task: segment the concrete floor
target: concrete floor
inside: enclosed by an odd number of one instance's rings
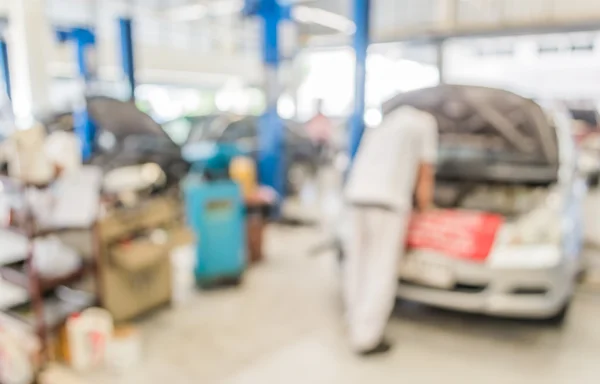
[[[339,288],[339,271],[333,254],[311,255],[312,248],[327,238],[328,230],[321,228],[271,227],[267,235],[267,261],[249,270],[241,288],[197,293],[184,305],[157,313],[139,324],[143,332],[146,353],[141,365],[120,374],[105,372],[86,377],[84,383],[95,384],[259,384],[282,383],[288,384],[419,383],[432,383],[442,380],[446,383],[577,384],[597,383],[600,370],[597,360],[600,353],[600,250],[600,226],[600,193],[594,193],[586,204],[587,215],[586,232],[592,246],[585,252],[593,271],[576,296],[567,321],[561,329],[534,322],[510,321],[438,310],[409,303],[399,303],[390,322],[388,336],[395,343],[393,351],[387,356],[364,360],[351,353],[345,339]],[[327,193],[318,193],[315,189],[304,191],[304,205],[292,203],[286,210],[292,215],[310,221],[321,220],[330,229],[340,203],[335,186],[340,181],[326,174]]]
[[[283,383],[289,384],[414,383],[432,383],[442,380],[446,383],[545,383],[597,383],[600,372],[598,361],[600,354],[600,287],[592,283],[584,284],[576,298],[567,323],[560,329],[529,322],[509,321],[442,311],[404,303],[398,306],[389,326],[389,337],[396,343],[393,352],[386,356],[366,360],[353,356],[345,342],[338,285],[338,271],[332,255],[310,256],[310,249],[321,237],[321,232],[314,229],[270,228],[268,245],[268,261],[249,270],[242,288],[198,293],[185,305],[161,312],[140,323],[145,338],[145,355],[142,365],[121,374],[101,373],[86,378],[90,384],[186,384],[199,383],[254,384]]]

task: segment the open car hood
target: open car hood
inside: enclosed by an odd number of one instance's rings
[[[166,133],[162,129],[152,118],[140,110],[132,102],[125,102],[107,97],[101,96],[95,96],[87,99],[87,107],[91,117],[100,129],[111,133],[118,137],[126,136],[131,134],[152,135],[167,137]]]
[[[402,106],[411,106],[433,114],[438,122],[441,147],[453,145],[485,151],[503,153],[508,156],[516,155],[524,159],[530,159],[530,164],[542,165],[557,168],[559,163],[558,142],[555,128],[548,119],[543,109],[533,101],[504,90],[476,86],[456,85],[441,85],[439,86],[401,94],[384,103],[383,110],[384,116]]]
[[[141,111],[132,103],[101,96],[89,97],[87,103],[88,110],[98,130],[99,137],[92,163],[101,166],[105,172],[118,168],[156,162],[166,174],[168,186],[177,184],[187,173],[189,166],[181,157],[180,149],[151,117]],[[111,133],[115,139],[106,148],[99,144],[103,133]]]

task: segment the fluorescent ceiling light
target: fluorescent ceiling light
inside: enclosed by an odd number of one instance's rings
[[[218,16],[241,12],[243,9],[243,2],[238,0],[223,0],[214,2],[209,5],[209,10],[211,15]]]
[[[369,127],[375,127],[380,125],[383,119],[383,117],[382,112],[378,109],[374,108],[370,108],[365,111],[364,116],[364,123]]]
[[[296,6],[292,8],[292,17],[297,21],[304,23],[310,23],[319,25],[348,34],[353,34],[356,28],[354,23],[344,16],[318,8],[303,6]]]
[[[243,2],[239,0],[223,0],[207,3],[201,3],[186,5],[172,7],[166,10],[167,17],[173,21],[192,21],[201,19],[208,15],[217,16],[225,16],[241,12],[243,8]]]
[[[206,6],[202,4],[192,4],[194,5],[189,5],[177,7],[172,8],[166,11],[168,18],[173,21],[190,21],[200,19],[204,17],[209,12]]]

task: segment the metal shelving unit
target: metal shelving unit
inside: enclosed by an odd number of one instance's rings
[[[99,249],[98,244],[98,226],[96,222],[90,228],[59,228],[39,230],[29,207],[27,203],[23,208],[20,223],[0,227],[4,231],[9,231],[26,237],[28,245],[25,257],[21,260],[0,266],[0,274],[4,281],[27,290],[29,300],[1,310],[4,314],[23,323],[32,328],[40,340],[42,364],[48,361],[50,349],[49,336],[63,325],[69,316],[84,309],[98,304],[100,295],[98,272]],[[67,275],[56,278],[45,278],[39,274],[35,267],[34,260],[36,256],[34,244],[36,239],[50,235],[58,235],[69,231],[90,231],[91,245],[91,254],[87,261],[83,256],[81,267]],[[91,275],[95,278],[95,294],[74,290],[66,287],[81,281]],[[45,188],[36,186],[20,185],[21,193],[25,194],[29,188]]]

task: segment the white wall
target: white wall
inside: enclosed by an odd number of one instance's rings
[[[600,65],[600,34],[594,34],[595,48],[591,51],[568,51],[545,53],[539,54],[538,47],[546,41],[559,41],[564,40],[566,36],[547,36],[478,40],[453,40],[446,45],[446,65],[445,74],[448,82],[475,84],[504,88],[533,97],[547,99],[600,99]],[[513,55],[491,55],[481,56],[476,54],[476,47],[486,46],[490,47],[499,43],[512,46]]]
[[[465,33],[485,30],[500,31],[515,27],[556,27],[600,21],[600,7],[597,0],[378,0],[374,9],[373,34],[375,41],[393,41],[417,35],[425,35],[433,33],[460,32]]]

